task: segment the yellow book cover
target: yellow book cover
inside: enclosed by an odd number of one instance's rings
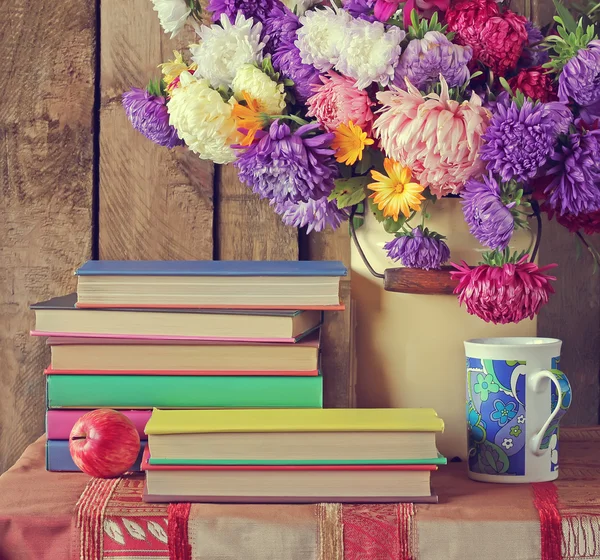
[[[384,432],[443,432],[444,424],[433,409],[290,409],[169,410],[154,409],[145,431],[148,435],[193,433],[254,432],[356,432],[367,431]]]

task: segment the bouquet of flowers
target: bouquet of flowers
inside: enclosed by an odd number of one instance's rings
[[[460,197],[469,232],[489,250],[480,265],[453,264],[459,298],[469,312],[494,323],[518,322],[536,314],[553,291],[548,268],[535,265],[539,236],[533,250],[518,254],[508,250],[514,232],[545,212],[580,237],[596,260],[600,255],[585,236],[600,232],[600,43],[594,27],[574,18],[561,4],[557,4],[558,17],[545,33],[497,0],[209,0],[212,25],[202,25],[199,0],[152,0],[164,30],[175,35],[189,22],[199,37],[185,56],[175,51],[173,59],[161,65],[163,76],[143,89],[135,88],[123,95],[123,105],[133,126],[151,140],[168,148],[184,145],[204,159],[236,166],[241,180],[259,196],[267,199],[286,225],[320,231],[351,219],[359,206],[368,207],[387,232],[396,236],[384,246],[389,257],[406,267],[438,269],[451,259],[443,233],[427,228],[427,206],[444,196]]]

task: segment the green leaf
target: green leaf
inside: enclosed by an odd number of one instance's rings
[[[368,149],[364,149],[362,159],[357,163],[355,167],[355,172],[360,175],[366,174],[372,167],[372,151]]]
[[[363,177],[355,177],[348,179],[340,179],[336,180],[334,189],[328,198],[331,201],[335,200],[340,209],[355,205],[364,200],[367,196],[365,188],[367,184],[371,181],[370,177],[365,176]]]
[[[403,219],[402,221],[396,221],[392,218],[386,218],[384,222],[383,221],[384,230],[388,233],[393,234],[397,232],[401,229],[403,223]]]
[[[572,32],[576,32],[577,27],[577,23],[569,11],[562,2],[561,0],[553,0],[554,6],[555,4],[556,11],[562,22],[567,31]]]
[[[382,210],[379,210],[378,206],[375,204],[372,198],[367,199],[370,212],[374,215],[378,222],[382,222],[386,219],[384,215]]]
[[[151,79],[148,84],[146,88],[149,94],[158,97],[165,97],[166,93],[163,80],[161,79]]]
[[[508,82],[504,77],[500,77],[499,80],[502,86],[509,94],[509,95],[514,96],[514,95],[513,91]]]

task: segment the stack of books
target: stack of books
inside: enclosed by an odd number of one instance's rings
[[[154,410],[146,428],[148,443],[142,465],[147,474],[145,500],[151,502],[311,503],[320,502],[437,502],[437,496],[431,491],[430,474],[446,461],[437,451],[435,437],[443,428],[443,422],[432,409],[319,409],[289,410]]]
[[[47,337],[51,350],[51,366],[46,370],[47,388],[47,469],[55,471],[77,470],[68,451],[68,437],[75,420],[89,409],[110,408],[126,411],[142,432],[153,408],[183,409],[212,408],[321,408],[323,404],[323,386],[319,357],[319,329],[324,311],[343,309],[339,300],[339,279],[347,271],[340,262],[150,261],[90,261],[79,269],[77,294],[60,297],[32,306],[36,314],[36,327],[32,334]]]

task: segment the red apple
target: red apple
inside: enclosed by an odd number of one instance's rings
[[[99,478],[110,478],[118,476],[128,471],[134,464],[138,456],[140,448],[140,438],[134,423],[125,415],[117,411],[109,409],[97,409],[84,414],[74,425],[70,435],[69,447],[72,458],[77,467],[87,474]]]

